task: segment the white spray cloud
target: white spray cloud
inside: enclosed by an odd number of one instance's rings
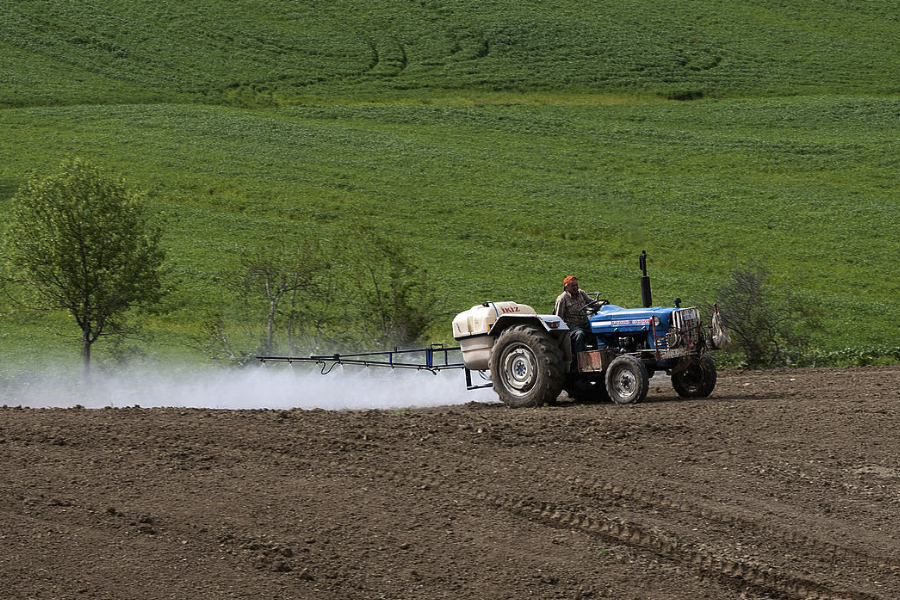
[[[313,409],[338,410],[393,409],[458,405],[473,402],[498,403],[497,395],[490,389],[467,390],[463,370],[451,370],[434,373],[426,371],[354,367],[337,367],[326,376],[316,371],[280,365],[229,371],[205,371],[193,373],[131,373],[114,376],[96,376],[90,385],[66,383],[56,378],[29,378],[28,384],[22,383],[6,390],[1,401],[3,405],[41,408],[82,406],[88,408],[141,406],[146,408],[171,407],[224,409]],[[473,384],[486,383],[473,373]]]

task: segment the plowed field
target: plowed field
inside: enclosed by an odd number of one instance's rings
[[[695,599],[844,598],[859,600],[900,598],[900,418],[900,367],[722,373],[713,397],[700,401],[678,399],[669,386],[655,385],[641,405],[567,404],[551,408],[512,410],[497,404],[380,411],[149,409],[0,409],[0,598],[121,599],[320,598],[326,600],[369,599]]]

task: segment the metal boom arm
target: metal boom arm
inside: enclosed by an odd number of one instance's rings
[[[337,353],[330,355],[313,355],[306,357],[280,356],[262,356],[256,357],[262,362],[313,363],[322,365],[321,372],[326,375],[337,365],[351,365],[426,370],[436,373],[441,370],[465,368],[463,362],[450,362],[450,352],[460,352],[460,347],[446,347],[441,344],[432,344],[425,348],[341,354]],[[412,358],[413,355],[420,355],[418,361]]]

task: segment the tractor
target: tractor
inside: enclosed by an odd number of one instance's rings
[[[466,371],[489,371],[490,385],[506,405],[513,408],[554,404],[563,392],[577,401],[611,401],[617,404],[631,404],[643,401],[648,392],[650,379],[656,372],[666,372],[677,395],[686,398],[705,398],[714,391],[717,376],[715,364],[708,352],[727,346],[729,334],[723,329],[716,307],[708,327],[702,326],[700,311],[697,307],[682,308],[680,299],[675,299],[674,307],[652,306],[649,279],[646,272],[646,255],[645,251],[640,258],[643,307],[631,309],[611,304],[598,293],[591,294],[595,299],[583,309],[588,313],[590,332],[584,351],[573,354],[567,325],[556,315],[539,314],[530,306],[513,302],[485,302],[457,315],[452,322],[454,338],[458,341]]]
[[[510,301],[485,302],[457,315],[452,322],[453,337],[460,345],[452,348],[437,343],[425,348],[308,356],[259,356],[260,362],[317,363],[326,375],[337,365],[425,370],[435,372],[463,368],[468,390],[492,387],[505,405],[514,408],[555,404],[563,392],[576,401],[611,401],[617,404],[630,404],[642,401],[648,393],[650,378],[659,371],[668,374],[676,392],[684,398],[704,398],[712,393],[716,384],[716,366],[708,352],[726,347],[730,340],[715,307],[709,327],[702,326],[699,308],[680,308],[681,301],[676,298],[673,307],[652,306],[650,282],[646,269],[647,254],[640,255],[642,308],[631,309],[611,304],[595,292],[593,301],[584,307],[591,327],[584,351],[573,352],[568,325],[558,316],[537,313],[531,306]],[[472,384],[472,371],[480,372],[489,384]]]

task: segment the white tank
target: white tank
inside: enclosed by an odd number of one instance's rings
[[[465,366],[472,370],[488,370],[490,351],[494,342],[494,337],[488,335],[491,328],[501,315],[533,315],[538,313],[530,306],[510,301],[505,302],[488,302],[481,305],[477,305],[466,311],[457,315],[452,322],[454,338],[459,342]]]

